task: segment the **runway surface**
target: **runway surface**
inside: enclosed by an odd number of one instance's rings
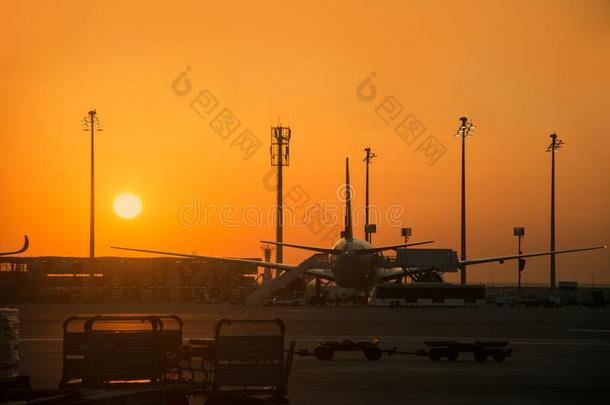
[[[289,396],[292,404],[397,404],[409,401],[419,404],[514,404],[609,403],[610,393],[610,309],[592,309],[580,307],[540,308],[387,308],[358,306],[298,307],[249,307],[223,304],[213,305],[171,303],[161,304],[58,305],[48,304],[18,305],[21,315],[20,372],[31,376],[34,388],[55,388],[60,378],[61,370],[62,321],[70,315],[106,313],[175,313],[185,321],[185,337],[212,337],[214,323],[221,317],[266,319],[281,318],[286,322],[288,337],[297,341],[297,348],[314,349],[318,339],[344,339],[365,340],[378,337],[383,348],[396,347],[404,352],[423,348],[424,340],[510,340],[514,350],[513,356],[501,363],[491,361],[481,364],[474,361],[471,355],[464,354],[455,362],[445,361],[433,362],[424,357],[400,355],[385,357],[378,362],[365,361],[360,353],[337,353],[331,362],[323,362],[311,357],[295,358],[289,388]]]

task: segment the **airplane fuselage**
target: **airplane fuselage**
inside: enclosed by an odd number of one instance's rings
[[[361,254],[357,251],[364,249],[370,249],[371,245],[367,242],[363,240],[354,238],[350,240],[342,238],[332,247],[345,253],[344,254],[334,255],[329,255],[330,269],[336,280],[337,285],[348,288],[367,288],[376,284],[378,276],[377,271],[377,263],[380,255],[376,253]]]

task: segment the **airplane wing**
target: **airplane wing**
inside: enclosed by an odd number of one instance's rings
[[[592,250],[600,249],[604,249],[608,246],[599,246],[566,250],[554,251],[540,252],[517,255],[499,256],[486,258],[463,260],[465,261],[459,261],[459,266],[479,264],[487,263],[492,262],[497,262],[502,263],[506,260],[521,259],[529,257],[544,256],[554,254],[558,254],[576,252]]]
[[[6,252],[0,253],[0,256],[4,256],[18,254],[25,252],[29,247],[29,239],[27,235],[24,235],[24,243],[22,247],[18,250],[10,252]]]
[[[283,246],[312,251],[320,253],[333,254],[339,254],[343,253],[342,251],[330,248],[317,247],[313,246],[301,245],[286,243],[277,242],[271,241],[267,241],[261,240],[261,243],[272,244],[278,246]]]
[[[335,255],[339,255],[344,254],[344,251],[337,249],[317,247],[313,246],[301,245],[287,243],[283,243],[271,241],[267,241],[261,240],[261,244],[262,243],[272,244],[278,246],[283,246],[323,253]],[[387,250],[403,248],[405,247],[433,243],[433,241],[424,241],[422,242],[418,242],[406,244],[391,245],[366,249],[362,249],[354,252],[361,255],[375,253]]]
[[[142,249],[119,247],[111,246],[112,249],[148,253],[171,256],[202,259],[224,263],[254,264],[261,267],[272,268],[289,271],[297,268],[297,265],[283,264],[270,262],[233,258],[217,257],[171,252]]]
[[[366,249],[361,249],[354,252],[361,255],[375,253],[387,250],[398,249],[407,247],[433,243],[435,241],[429,240],[431,241],[426,241],[410,243],[406,244],[390,245]]]

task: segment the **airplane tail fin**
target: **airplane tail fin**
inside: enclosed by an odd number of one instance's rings
[[[348,240],[353,240],[352,212],[351,211],[351,191],[349,171],[349,158],[346,158],[346,170],[345,193],[345,227],[343,237]]]

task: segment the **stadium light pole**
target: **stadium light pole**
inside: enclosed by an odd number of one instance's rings
[[[557,135],[554,133],[550,135],[551,141],[545,152],[551,152],[551,201],[550,224],[550,249],[553,253],[556,247],[555,244],[555,154],[559,149],[563,147],[564,143],[563,141],[558,139]],[[556,286],[556,261],[555,254],[550,254],[550,286],[551,290],[555,290]]]
[[[371,235],[371,230],[369,224],[369,166],[372,159],[376,157],[375,153],[371,151],[370,147],[365,148],[366,155],[363,160],[366,164],[365,192],[365,240],[370,244],[372,240]]]
[[[95,207],[94,198],[95,194],[94,179],[94,136],[96,131],[103,131],[95,109],[93,109],[88,112],[88,116],[85,116],[81,121],[84,128],[83,131],[90,131],[90,151],[91,155],[90,160],[90,230],[89,258],[95,258]]]
[[[462,153],[461,166],[461,243],[460,254],[462,262],[466,260],[466,207],[465,184],[465,143],[466,137],[471,136],[471,134],[475,128],[474,124],[465,117],[461,117],[459,126],[455,136],[461,138],[461,149]],[[461,265],[461,284],[466,284],[467,279],[466,270],[466,265]]]

